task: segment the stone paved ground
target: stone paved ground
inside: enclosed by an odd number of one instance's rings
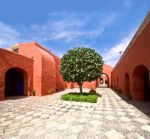
[[[0,102],[0,138],[3,139],[128,139],[150,139],[150,118],[136,108],[132,105],[123,100],[116,94],[110,89],[97,89],[98,92],[102,94],[102,98],[98,102],[97,104],[80,103],[70,102],[66,102],[59,100],[61,94],[65,92],[58,93],[51,96],[37,97],[29,97],[16,99],[12,99]]]

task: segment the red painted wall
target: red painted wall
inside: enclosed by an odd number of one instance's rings
[[[33,86],[36,90],[38,96],[45,95],[49,94],[50,92],[54,92],[53,93],[57,91],[64,90],[65,88],[65,84],[59,70],[60,64],[60,60],[57,56],[53,54],[49,51],[37,43],[35,42],[31,42],[33,43],[22,43],[18,45],[20,46],[19,53],[27,57],[32,58],[33,58],[34,62],[34,71]]]
[[[30,95],[31,91],[33,87],[33,60],[20,55],[9,51],[4,49],[0,48],[0,64],[1,62],[0,67],[0,100],[4,100],[5,98],[5,75],[8,70],[12,68],[15,68],[20,70],[26,74],[27,81],[27,85],[25,87],[25,95]]]
[[[108,78],[109,82],[109,86],[110,88],[112,84],[111,83],[111,75],[113,68],[111,66],[104,64],[103,67],[103,73],[107,75],[108,75],[109,80]]]
[[[56,68],[56,91],[61,91],[65,89],[67,87],[66,84],[63,79],[62,75],[60,73],[60,66],[61,62],[60,57],[59,59],[56,55],[52,54],[55,60]]]
[[[148,15],[146,19],[141,26],[129,45],[129,46],[123,55],[118,63],[115,67],[112,73],[112,87],[117,90],[119,90],[122,94],[127,96],[129,92],[131,95],[133,100],[142,101],[144,100],[144,94],[142,90],[141,84],[143,84],[142,80],[139,78],[143,76],[143,68],[139,68],[142,67],[148,68],[147,69],[149,73],[150,70],[150,15]],[[129,91],[126,90],[126,85],[125,74],[128,74],[129,76]],[[136,77],[135,78],[135,73],[137,73]],[[138,70],[135,69],[138,68]],[[150,77],[150,72],[149,75]]]
[[[60,59],[49,51],[37,43],[36,42],[32,42],[30,43],[24,43],[16,44],[16,45],[19,49],[18,48],[18,53],[10,51],[4,49],[0,49],[0,64],[1,62],[0,69],[0,100],[3,100],[5,97],[4,91],[5,85],[5,74],[8,69],[13,68],[18,68],[27,73],[28,78],[27,80],[28,84],[25,89],[25,95],[31,95],[31,91],[34,89],[36,90],[36,94],[37,96],[41,96],[51,94],[56,92],[57,91],[64,90],[66,87],[66,83],[64,82],[62,77],[59,71],[60,63]]]

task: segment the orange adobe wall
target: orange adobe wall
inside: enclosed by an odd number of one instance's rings
[[[33,89],[36,91],[36,96],[41,96],[51,94],[65,89],[66,85],[59,71],[60,63],[60,59],[49,51],[37,43],[36,42],[32,42],[30,43],[23,43],[17,44],[8,49],[8,50],[4,49],[0,49],[0,63],[1,61],[0,70],[0,100],[2,100],[6,98],[4,97],[11,96],[20,95],[20,93],[23,92],[21,95],[32,95]],[[9,71],[8,74],[5,73]],[[12,93],[14,92],[19,92],[17,93]]]
[[[113,70],[113,67],[112,67],[108,65],[104,64],[103,67],[103,74],[105,74],[108,78],[108,87],[111,87],[112,86],[111,79],[111,74]]]
[[[59,69],[60,64],[60,60],[57,56],[53,54],[49,51],[37,43],[35,42],[31,42],[33,43],[25,43],[19,44],[20,49],[19,52],[20,54],[33,59],[34,60],[34,64],[33,71],[34,69],[33,87],[36,88],[37,95],[39,96],[46,95],[50,93],[62,90],[66,89],[65,88],[65,84],[60,74]]]
[[[0,100],[4,100],[5,98],[5,83],[6,73],[12,70],[13,71],[17,71],[15,72],[21,73],[24,78],[24,84],[25,82],[24,89],[24,95],[30,95],[31,91],[33,88],[33,60],[28,58],[15,53],[13,53],[7,50],[0,48],[0,79]],[[11,89],[10,91],[12,91]]]
[[[62,75],[60,73],[60,66],[61,62],[60,58],[59,58],[53,54],[52,54],[55,60],[56,64],[56,91],[61,91],[65,89],[67,87],[65,82],[64,81]]]
[[[140,27],[131,41],[129,45],[119,61],[112,72],[112,87],[119,92],[131,99],[137,101],[150,101],[150,54],[150,13],[149,13]]]

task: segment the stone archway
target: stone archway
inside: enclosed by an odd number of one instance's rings
[[[8,70],[7,71],[5,75],[5,97],[12,96],[21,96],[26,95],[27,85],[27,78],[26,74],[22,69],[16,68],[11,68]]]
[[[132,96],[130,90],[130,85],[129,74],[127,72],[124,77],[125,81],[124,79],[125,83],[125,92],[126,96],[130,99],[132,99]]]
[[[116,81],[116,87],[118,91],[119,89],[119,80],[117,76]]]
[[[133,92],[136,99],[139,100],[150,101],[150,96],[149,81],[149,71],[147,67],[143,65],[139,65],[141,66],[137,66],[134,71],[133,74]]]
[[[109,77],[106,73],[102,73],[101,77],[98,79],[100,79],[99,86],[102,87],[109,87],[110,83],[109,85]]]
[[[114,84],[114,89],[116,89],[116,85],[115,80],[114,78],[114,82],[113,86]]]

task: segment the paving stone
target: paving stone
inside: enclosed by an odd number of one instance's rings
[[[137,118],[134,120],[143,124],[146,124],[150,122],[150,121],[149,121],[145,119],[139,118]]]
[[[22,115],[18,115],[20,116],[16,116],[15,119],[18,120],[22,119],[26,116]]]
[[[56,125],[57,127],[57,123],[52,121],[48,122],[47,121],[45,125],[47,129],[50,129],[55,127]]]
[[[69,127],[68,124],[61,124],[57,126],[58,130],[64,130],[68,128]]]
[[[101,119],[103,117],[100,115],[93,115],[93,118],[96,119]]]
[[[111,130],[107,132],[106,131],[105,136],[106,136],[110,139],[125,139],[125,136],[119,132],[118,132],[115,130]]]
[[[120,120],[124,122],[128,122],[132,120],[126,117],[121,117]]]
[[[49,116],[49,114],[44,114],[40,117],[43,118],[48,118]]]
[[[77,121],[80,123],[86,123],[88,120],[86,118],[82,118]]]
[[[89,122],[94,126],[100,126],[101,124],[102,123],[98,120],[93,120]]]
[[[60,139],[58,134],[56,133],[49,133],[51,134],[46,134],[45,139]]]
[[[3,111],[0,112],[0,138],[5,139],[13,138],[16,139],[59,139],[63,138],[68,139],[79,139],[77,138],[86,139],[97,139],[102,138],[106,139],[108,138],[115,139],[119,138],[143,139],[150,139],[150,118],[140,111],[134,106],[128,103],[121,98],[110,89],[106,88],[102,89],[96,89],[102,96],[96,104],[75,102],[69,102],[60,100],[60,96],[65,93],[64,92],[57,93],[49,96],[37,97],[29,97],[21,99],[9,100],[3,101],[3,103],[0,107]],[[76,88],[72,90],[76,92]]]
[[[0,122],[2,122],[6,120],[6,118],[0,118]]]
[[[77,139],[77,135],[70,135],[72,136],[68,136],[64,139]]]
[[[32,123],[36,123],[40,121],[42,119],[36,118],[33,119],[32,118],[30,122]]]
[[[123,112],[117,112],[118,116],[119,114],[121,116],[126,114]]]
[[[27,122],[31,120],[33,118],[31,117],[27,117],[23,119],[22,122]]]
[[[83,130],[83,126],[79,125],[77,126],[72,126],[70,127],[72,131],[72,133],[75,133],[76,134],[82,131]]]
[[[149,132],[150,132],[150,126],[148,125],[144,125],[146,126],[142,126],[141,128]]]
[[[139,135],[140,134],[134,133],[132,134],[130,136],[130,133],[127,137],[130,139],[146,139],[144,137]]]
[[[115,120],[116,118],[115,117],[110,115],[111,116],[106,116],[105,118],[109,120]]]
[[[6,124],[6,126],[10,124],[11,124],[12,121],[5,121],[1,123],[0,126],[5,126]]]

